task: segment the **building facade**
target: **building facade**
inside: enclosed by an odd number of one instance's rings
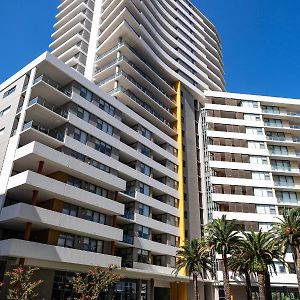
[[[40,289],[44,299],[66,299],[71,296],[70,281],[75,272],[83,272],[96,265],[104,266],[117,265],[125,278],[115,288],[117,299],[143,300],[162,299],[191,299],[192,287],[184,271],[176,278],[174,272],[176,251],[185,240],[202,236],[203,225],[223,214],[239,220],[246,229],[266,229],[280,214],[283,207],[297,205],[297,105],[295,100],[229,94],[224,92],[223,68],[220,42],[215,28],[193,4],[186,0],[164,0],[148,1],[126,0],[63,0],[59,6],[50,53],[45,53],[0,85],[0,275],[18,263],[37,266],[47,286]],[[219,275],[217,281],[206,279],[200,282],[201,296],[206,299],[223,299],[219,289],[222,279]],[[288,276],[287,291],[295,286],[296,278],[294,274],[280,273],[274,280],[279,287]],[[241,288],[234,287],[234,297],[240,299]]]

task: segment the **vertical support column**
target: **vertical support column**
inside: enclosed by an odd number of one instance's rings
[[[184,169],[183,164],[183,147],[182,124],[181,91],[181,82],[179,81],[173,85],[176,91],[176,102],[177,110],[176,108],[177,122],[177,134],[178,156],[178,180],[179,202],[179,224],[180,242],[180,246],[183,246],[185,243],[185,236],[184,203],[184,183],[183,176],[184,178],[183,169]],[[175,294],[178,300],[187,300],[187,288],[186,283],[176,283],[177,287]],[[180,272],[181,275],[185,276],[187,271],[183,268]],[[174,291],[174,286],[173,289]]]
[[[114,241],[112,241],[111,244],[111,255],[115,255],[115,246],[116,242]],[[117,219],[116,215],[113,215],[112,218],[112,225],[110,226],[114,227],[118,226],[117,225],[116,221]],[[119,197],[119,193],[120,192],[116,191],[114,196],[114,200],[117,201],[118,201]]]
[[[26,225],[24,233],[23,240],[28,241],[30,238],[32,227],[32,222],[27,222]],[[34,190],[32,196],[31,204],[32,206],[36,206],[37,202],[38,192],[37,190]],[[44,165],[44,161],[40,161],[38,167],[37,172],[38,174],[42,174],[43,169]],[[25,258],[21,257],[19,261],[19,266],[23,267],[25,263]]]
[[[23,126],[25,118],[26,110],[31,94],[31,88],[33,84],[35,78],[36,72],[36,67],[31,70],[30,77],[28,83],[27,89],[24,100],[23,105],[21,112],[20,117],[15,136],[11,137],[8,144],[5,156],[4,161],[0,175],[0,211],[2,210],[5,200],[7,191],[7,187],[10,176],[13,169],[13,165],[15,153],[19,143],[20,136]]]

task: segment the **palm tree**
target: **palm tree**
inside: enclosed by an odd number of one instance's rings
[[[283,263],[284,263],[281,253],[280,248],[277,241],[274,237],[270,232],[264,232],[260,231],[258,232],[244,233],[245,239],[241,241],[243,248],[247,249],[247,253],[249,262],[250,269],[252,272],[257,274],[259,291],[259,299],[261,300],[272,299],[270,286],[269,279],[270,274],[269,271],[269,267],[276,273],[274,261],[275,259]]]
[[[252,300],[251,278],[250,276],[251,274],[250,260],[249,259],[248,249],[243,247],[243,244],[239,244],[237,248],[232,251],[230,258],[229,256],[228,263],[229,269],[233,272],[241,276],[245,276],[246,286],[246,296],[247,300]]]
[[[222,256],[221,263],[223,273],[223,277],[225,297],[226,300],[230,300],[231,296],[231,293],[229,279],[228,256],[239,242],[240,238],[238,235],[237,224],[235,220],[227,220],[225,214],[219,219],[213,220],[213,222],[207,225],[205,229],[206,237],[208,243],[210,247],[211,252],[216,252]]]
[[[296,268],[299,296],[300,294],[300,208],[294,208],[287,211],[283,214],[283,219],[280,219],[281,223],[274,225],[273,229],[278,238],[282,243],[282,250],[285,255],[289,247],[292,249],[293,257]]]
[[[198,279],[199,276],[203,277],[206,273],[211,271],[211,262],[208,249],[205,245],[203,241],[198,239],[192,239],[191,241],[187,241],[184,246],[181,247],[177,252],[177,260],[176,264],[175,275],[177,276],[180,271],[186,268],[190,277],[192,274],[193,281],[195,300],[199,300]]]

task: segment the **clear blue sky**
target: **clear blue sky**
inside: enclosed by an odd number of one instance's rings
[[[222,41],[225,70],[226,87],[228,91],[246,93],[300,98],[300,25],[299,21],[300,1],[296,0],[283,1],[279,0],[192,0],[199,8],[216,26]],[[2,45],[0,49],[0,83],[47,49],[55,20],[56,7],[60,0],[15,0],[13,1],[2,1],[0,22]]]

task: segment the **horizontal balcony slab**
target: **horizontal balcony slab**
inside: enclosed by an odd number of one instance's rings
[[[166,255],[175,257],[177,252],[178,248],[168,245],[149,240],[137,237],[135,237],[134,240],[134,247],[141,249],[145,249],[146,250],[151,251],[152,254],[162,255]]]
[[[33,172],[40,161],[44,161],[44,167],[43,174],[51,174],[59,171],[61,172],[65,172],[75,177],[78,177],[96,185],[100,185],[104,188],[115,191],[121,191],[126,189],[126,182],[116,176],[101,170],[56,150],[37,142],[31,142],[31,143],[17,149],[14,160],[15,164],[14,166],[16,170],[20,171],[32,170]]]
[[[80,206],[111,215],[120,215],[124,214],[124,205],[115,201],[92,193],[67,184],[42,175],[31,171],[26,171],[10,177],[7,189],[9,194],[11,194],[16,199],[20,198],[24,201],[29,202],[32,197],[32,191],[35,190],[39,192],[38,201],[44,201],[55,198],[75,205]]]
[[[172,275],[175,277],[174,273],[174,269],[172,268],[165,267],[161,266],[157,266],[155,265],[142,263],[136,262],[133,263],[133,268],[136,269],[142,270],[146,272],[154,273],[158,273],[168,275]]]
[[[213,211],[213,219],[217,219],[222,217],[224,215],[226,216],[228,220],[233,220],[238,219],[239,221],[252,222],[271,223],[278,223],[281,221],[278,219],[279,215],[272,215],[253,213],[252,213],[232,212]]]
[[[26,261],[26,259],[32,259],[64,264],[75,264],[89,266],[97,266],[108,267],[111,265],[121,266],[121,258],[109,255],[98,253],[84,251],[75,249],[65,248],[57,246],[50,245],[27,241],[15,239],[9,239],[0,241],[0,256],[5,257],[10,257],[15,258],[24,257]]]
[[[226,194],[212,193],[212,201],[214,202],[221,203],[225,202],[226,203],[240,203],[265,204],[276,205],[278,200],[274,197],[270,197],[254,196],[244,195]]]
[[[123,233],[121,229],[116,228],[102,224],[67,215],[57,212],[23,203],[19,203],[11,206],[5,207],[1,210],[0,219],[0,223],[6,228],[20,229],[24,230],[26,221],[32,223],[32,231],[36,230],[51,229],[70,233],[102,240],[122,240]]]

